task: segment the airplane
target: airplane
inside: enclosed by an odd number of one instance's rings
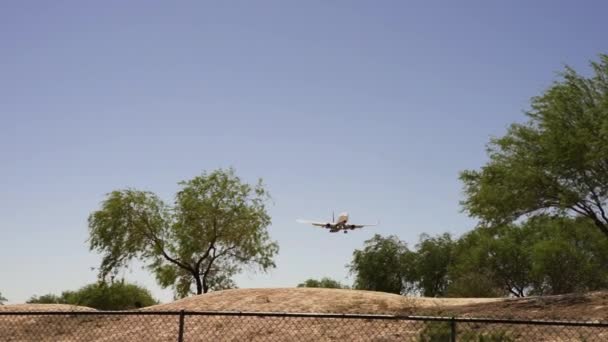
[[[338,232],[342,230],[345,234],[348,233],[348,230],[353,230],[357,228],[362,228],[368,226],[376,226],[379,222],[375,224],[348,224],[348,213],[344,212],[339,214],[337,222],[332,212],[332,222],[321,222],[304,220],[298,219],[297,222],[302,223],[307,223],[316,226],[329,229],[329,233],[334,233]]]

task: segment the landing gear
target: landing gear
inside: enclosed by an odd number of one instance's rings
[[[343,231],[345,235],[346,234],[349,232],[346,230]]]

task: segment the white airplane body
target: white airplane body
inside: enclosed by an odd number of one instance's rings
[[[339,215],[336,221],[332,214],[332,222],[325,222],[302,220],[297,220],[298,222],[311,224],[314,226],[320,227],[328,229],[331,233],[335,233],[341,231],[345,233],[349,230],[353,230],[358,228],[362,228],[368,226],[375,226],[378,224],[352,224],[348,222],[349,217],[348,213],[344,212]]]

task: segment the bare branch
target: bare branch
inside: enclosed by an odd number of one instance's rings
[[[145,215],[141,215],[143,222],[144,222],[149,234],[143,234],[147,237],[153,242],[160,251],[163,256],[166,260],[175,264],[180,267],[193,273],[194,272],[193,268],[177,259],[172,257],[168,255],[164,248],[164,243],[154,232],[149,222],[147,217]]]
[[[591,196],[594,202],[595,206],[599,209],[601,216],[604,221],[604,223],[608,223],[608,219],[604,210],[600,199],[596,192],[595,193],[594,189],[590,188]]]

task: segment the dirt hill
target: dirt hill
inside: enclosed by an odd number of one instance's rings
[[[314,313],[351,313],[374,314],[423,315],[460,316],[471,317],[513,318],[553,319],[603,321],[608,321],[608,292],[598,292],[552,296],[504,299],[500,298],[440,298],[408,297],[380,292],[351,290],[304,288],[280,288],[278,289],[241,289],[221,291],[199,296],[194,296],[166,304],[162,304],[142,309],[149,310],[227,311],[295,312]]]
[[[188,298],[142,309],[140,315],[122,316],[70,315],[70,312],[84,310],[97,312],[89,308],[61,305],[12,305],[0,306],[0,313],[8,311],[65,311],[66,315],[44,316],[12,316],[0,315],[0,335],[4,341],[72,341],[76,340],[107,341],[129,341],[138,340],[157,341],[174,340],[178,329],[178,316],[173,315],[161,316],[144,314],[151,311],[243,311],[329,313],[347,313],[468,316],[473,317],[522,318],[608,321],[608,292],[596,292],[583,295],[570,295],[516,299],[459,299],[410,298],[391,294],[365,291],[301,288],[283,289],[242,289],[222,291]],[[300,339],[315,341],[362,341],[377,340],[382,341],[417,340],[427,325],[422,322],[331,319],[311,318],[214,316],[187,316],[185,322],[185,336],[187,341],[206,340],[236,340],[280,341]],[[569,338],[582,332],[573,328],[570,333],[562,328],[534,327],[536,333],[546,333],[545,337],[535,334],[533,340],[541,341],[580,340]],[[515,340],[531,340],[526,326],[514,326],[508,328]],[[487,326],[468,326],[478,333],[483,333]],[[594,336],[605,331],[587,331],[585,336]]]
[[[386,293],[369,291],[307,288],[267,288],[265,289],[237,289],[214,292],[141,309],[141,311],[215,311],[328,313],[369,314],[426,315],[438,315],[474,317],[551,319],[608,321],[608,292],[594,292],[583,294],[505,299],[497,298],[440,298],[408,297]],[[0,306],[0,311],[96,311],[89,307],[58,304],[15,304]]]
[[[194,296],[166,304],[162,304],[146,308],[143,310],[177,310],[200,311],[245,311],[278,312],[329,313],[339,313],[388,314],[415,314],[417,309],[425,309],[425,310],[483,303],[494,303],[503,299],[459,298],[415,298],[380,292],[353,290],[309,288],[278,288],[274,289],[240,289],[220,291],[198,296]]]
[[[23,312],[40,311],[38,312],[47,311],[64,311],[68,312],[75,311],[98,311],[88,307],[71,305],[59,304],[13,304],[11,305],[0,305],[0,312],[4,312],[8,311],[13,312]]]
[[[517,318],[566,320],[581,321],[595,321],[608,322],[608,291],[600,291],[583,294],[572,294],[552,296],[519,298],[515,299],[507,299],[491,303],[480,303],[442,308],[435,314],[455,316],[504,318],[509,319]]]

